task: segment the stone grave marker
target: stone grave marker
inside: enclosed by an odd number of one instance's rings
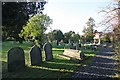
[[[77,62],[79,62],[84,59],[85,59],[85,55],[80,52],[82,51],[71,49],[65,49],[63,54],[61,54],[58,56],[68,59],[73,60]]]
[[[91,45],[91,49],[95,51],[96,49],[97,51],[98,46],[96,45]]]
[[[24,50],[23,49],[19,47],[14,47],[16,48],[13,48],[8,51],[7,58],[7,62],[8,72],[11,72],[18,71],[25,67],[25,61]]]
[[[79,42],[79,47],[81,47],[81,44]]]
[[[42,61],[42,53],[40,48],[36,45],[35,45],[31,48],[30,53],[30,58],[31,64],[32,66],[36,66],[40,65],[40,64]]]
[[[79,45],[80,44],[76,43],[76,50],[79,50]]]
[[[70,49],[72,45],[72,44],[69,42],[68,45]]]
[[[80,52],[82,51],[70,49],[66,49],[63,54],[66,55],[71,56],[69,57],[73,57],[80,60],[81,59],[80,56]]]
[[[47,42],[47,43],[44,44],[43,48],[45,52],[45,57],[46,55],[45,59],[46,61],[51,60],[53,59],[52,50],[52,45],[51,44]]]

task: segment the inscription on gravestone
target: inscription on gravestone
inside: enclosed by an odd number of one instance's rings
[[[8,67],[7,65],[8,69],[8,72],[12,72],[20,70],[25,67],[25,61],[24,50],[23,49],[19,47],[14,47],[16,48],[13,48],[8,51],[7,57],[7,61],[8,65],[7,63]]]
[[[52,60],[53,59],[52,50],[52,45],[51,44],[47,42],[47,43],[44,44],[43,49],[44,49],[46,58],[45,57],[46,62],[48,60]]]
[[[31,48],[30,53],[30,57],[31,65],[34,66],[40,65],[40,64],[42,61],[42,56],[41,49],[37,46],[35,45]]]

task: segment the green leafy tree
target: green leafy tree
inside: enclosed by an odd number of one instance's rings
[[[69,43],[69,42],[71,39],[71,35],[76,32],[70,31],[65,33],[64,34],[64,42]]]
[[[90,42],[91,41],[93,40],[93,33],[95,25],[95,23],[93,22],[95,22],[93,18],[91,17],[90,17],[87,22],[86,25],[87,23],[87,27],[84,34],[85,38],[86,36],[86,41]]]
[[[75,33],[74,31],[70,31],[65,33],[64,34],[64,42],[69,43],[70,40],[71,42],[71,38],[72,34],[76,34]]]
[[[40,44],[41,47],[43,44],[44,37],[44,33],[49,25],[52,24],[52,19],[50,19],[50,17],[46,15],[42,14],[37,14],[30,19],[29,20],[26,25],[25,25],[21,31],[20,35],[18,36],[23,37],[24,37],[25,40],[29,40],[30,41],[35,42],[35,44]]]
[[[110,38],[111,34],[112,33],[104,33],[103,37],[100,39],[104,42],[111,42]]]
[[[75,34],[75,32],[74,31],[70,31],[64,34],[64,42],[69,43],[70,42],[74,42],[72,43],[77,42],[78,42],[80,38],[80,35],[79,34]]]
[[[79,34],[72,34],[71,37],[71,41],[75,42],[73,43],[79,42],[80,36]]]
[[[64,36],[62,31],[60,30],[53,30],[53,39],[57,41],[57,46],[59,42],[64,39]]]
[[[54,38],[53,37],[53,32],[49,32],[47,35],[47,39],[49,42],[53,42]]]
[[[43,2],[2,2],[2,31],[3,29],[2,37],[3,41],[6,40],[7,37],[12,37],[16,39],[17,41],[21,42],[21,39],[18,34],[19,34],[22,29],[23,25],[26,24],[26,23],[31,15],[32,16],[33,16],[39,12],[40,13],[42,13],[43,8],[44,10],[44,5],[47,3],[43,0]],[[38,4],[37,6],[35,5]]]

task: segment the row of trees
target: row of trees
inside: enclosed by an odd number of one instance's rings
[[[47,36],[47,38],[50,42],[51,40],[51,42],[56,40],[58,44],[62,39],[65,43],[68,43],[69,41],[76,42],[80,39],[80,35],[79,34],[75,34],[75,32],[74,31],[70,31],[64,34],[63,33],[61,30],[54,30],[51,32],[49,32],[45,37],[45,32],[52,22],[53,22],[47,14],[42,14],[42,10],[44,9],[44,5],[47,3],[44,1],[42,2],[37,2],[39,3],[33,2],[3,2],[2,5],[2,19],[3,17],[2,24],[2,32],[3,30],[2,37],[3,41],[7,39],[8,38],[14,38],[15,40],[20,42],[21,44],[23,40],[30,41],[31,41],[38,44],[38,42],[41,46],[43,44]]]
[[[22,38],[19,37],[19,35],[23,27],[30,18],[38,13],[40,13],[41,15],[42,11],[43,9],[44,11],[44,6],[46,3],[47,2],[43,0],[42,2],[2,2],[2,37],[3,41],[7,39],[8,37],[12,37],[16,40],[20,42],[21,42]]]
[[[33,41],[31,42],[39,43],[41,46],[44,42],[44,39],[47,39],[45,38],[46,36],[48,40],[51,41],[51,42],[56,40],[57,41],[57,45],[61,40],[66,43],[72,42],[74,43],[80,41],[78,40],[89,42],[93,41],[94,33],[95,21],[91,16],[88,20],[86,24],[87,24],[87,28],[86,26],[83,31],[84,33],[80,38],[80,35],[75,33],[74,31],[70,31],[66,33],[63,34],[61,30],[54,30],[51,32],[49,32],[45,37],[45,32],[52,22],[53,22],[48,15],[44,14],[42,14],[42,10],[44,10],[44,6],[46,3],[46,1],[42,1],[44,2],[21,2],[23,3],[17,2],[3,2],[2,5],[3,10],[2,13],[3,20],[2,23],[3,37],[3,41],[9,37],[13,37],[16,41],[22,42],[22,40]]]
[[[63,41],[65,43],[71,43],[69,42],[75,43],[79,41],[80,39],[80,35],[75,33],[74,31],[70,31],[63,34],[64,33],[60,30],[52,30],[54,31],[47,33],[49,34],[46,34],[48,39],[50,42],[57,41],[57,46],[59,42]]]
[[[80,36],[80,35],[75,33],[74,31],[70,31],[63,34],[62,31],[58,30],[53,30],[53,31],[48,33],[47,35],[49,40],[52,41],[57,40],[57,42],[60,42],[62,39],[64,42],[65,43],[69,43],[70,42],[74,43],[79,42],[79,40],[82,42],[92,42],[93,41],[94,33],[95,29],[94,31],[95,26],[96,28],[95,21],[92,17],[90,17],[87,22],[86,24],[87,24],[86,28],[85,26],[83,32],[84,34]]]
[[[32,41],[33,42],[38,43],[42,45],[42,43],[44,43],[45,36],[45,32],[52,22],[53,22],[47,14],[42,14],[42,10],[44,10],[44,5],[47,3],[44,1],[42,2],[10,2],[3,2],[2,5],[2,19],[3,17],[2,24],[2,28],[3,32],[2,37],[3,41],[7,39],[8,37],[12,37],[13,38],[17,41],[21,42],[22,44],[22,40]],[[75,33],[74,31],[70,31],[66,33],[63,34],[61,30],[53,30],[53,31],[46,34],[48,40],[51,41],[51,42],[56,40],[58,44],[62,39],[65,43],[73,42],[74,43],[79,41],[80,39],[80,35]],[[88,28],[84,29],[84,37],[89,41],[93,39],[93,27],[95,26],[93,18],[89,18],[87,24]]]
[[[70,31],[63,34],[64,33],[60,30],[54,30],[46,34],[44,33],[49,25],[52,23],[52,19],[50,19],[50,17],[46,15],[44,15],[38,14],[40,15],[36,15],[31,18],[27,23],[27,25],[23,27],[23,29],[19,35],[22,39],[22,37],[26,40],[33,41],[31,42],[36,42],[42,45],[44,42],[44,41],[48,40],[46,41],[52,42],[56,41],[56,42],[58,46],[59,42],[70,43],[76,43],[80,41],[83,42],[89,42],[93,41],[94,33],[93,35],[94,31],[95,23],[93,22],[95,22],[93,18],[91,16],[88,20],[86,24],[87,24],[87,28],[86,28],[83,30],[84,34],[80,36],[80,35],[75,33],[74,31]]]

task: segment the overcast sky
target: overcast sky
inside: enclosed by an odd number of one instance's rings
[[[49,15],[52,20],[53,18],[53,23],[52,26],[51,24],[52,30],[57,29],[63,30],[61,31],[64,33],[70,31],[71,31],[71,30],[76,32],[77,33],[81,34],[82,31],[84,26],[86,26],[86,23],[89,17],[92,17],[95,21],[96,26],[98,26],[98,23],[103,19],[103,15],[97,13],[101,10],[104,9],[107,5],[111,3],[111,0],[48,0],[48,3],[45,5],[44,14],[48,14],[48,17]],[[102,28],[97,28],[98,31],[102,31]],[[49,28],[48,31],[50,31]]]

